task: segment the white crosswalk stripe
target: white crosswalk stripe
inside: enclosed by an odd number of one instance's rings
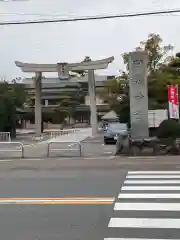
[[[115,201],[113,214],[109,221],[108,230],[105,240],[143,240],[147,239],[152,240],[159,239],[163,240],[172,239],[180,239],[180,171],[129,171],[123,185]]]

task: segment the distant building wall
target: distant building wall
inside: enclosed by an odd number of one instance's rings
[[[99,105],[104,104],[104,100],[98,97],[96,97],[96,105]],[[90,105],[90,99],[88,95],[85,97],[85,105],[91,106]]]
[[[65,92],[77,91],[77,88],[81,86],[81,88],[84,83],[82,91],[83,90],[86,94],[87,91],[87,97],[86,95],[84,104],[89,106],[90,102],[88,94],[88,76],[83,76],[85,77],[73,77],[68,81],[59,80],[59,78],[43,78],[42,81],[42,105],[46,107],[49,106],[55,107],[55,106],[59,105],[59,103],[63,96]],[[35,102],[34,80],[33,78],[26,78],[23,80],[23,84],[25,84],[25,88],[30,98],[33,99],[33,106]],[[107,80],[107,76],[95,75],[96,84],[96,88],[102,88],[105,84]],[[99,105],[104,104],[104,101],[98,97],[96,97],[96,104]]]

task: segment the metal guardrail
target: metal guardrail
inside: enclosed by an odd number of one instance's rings
[[[61,141],[57,141],[53,140],[55,141],[51,141],[48,143],[47,150],[47,156],[48,158],[50,154],[50,150],[53,151],[79,151],[79,155],[82,156],[82,152],[81,143],[80,141],[73,141],[67,140]],[[54,143],[59,144],[68,143],[77,144],[78,146],[79,147],[75,149],[65,148],[51,149],[50,146]]]
[[[20,142],[0,142],[0,144],[5,144],[3,145],[8,144],[8,145],[11,144],[15,144],[13,145],[17,144],[20,145],[21,149],[20,147],[20,150],[16,148],[17,149],[3,149],[5,148],[1,149],[0,148],[0,152],[21,152],[22,154],[22,158],[24,158],[24,145]]]
[[[10,132],[0,132],[0,142],[11,142],[11,136]]]
[[[67,136],[73,133],[80,131],[79,129],[63,129],[65,130],[60,130],[56,131],[58,130],[52,131],[50,133],[50,138],[53,139],[54,139],[60,136],[65,136],[66,135]]]

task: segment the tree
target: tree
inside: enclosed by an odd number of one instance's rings
[[[23,84],[19,84],[15,81],[13,81],[12,84],[8,84],[8,89],[7,94],[8,92],[9,96],[12,100],[16,108],[23,108],[27,98],[27,93],[25,91],[24,86]]]
[[[56,114],[57,118],[59,115],[59,118],[62,117],[64,118],[69,117],[69,122],[70,120],[75,118],[75,114],[79,105],[82,104],[84,104],[84,101],[85,95],[81,88],[81,86],[80,84],[75,86],[68,86],[68,88],[72,88],[72,91],[66,92],[65,91],[61,101],[59,102],[59,106],[54,109],[57,115]]]
[[[173,51],[173,47],[172,45],[162,46],[162,43],[163,41],[159,34],[150,33],[147,40],[140,43],[140,47],[141,47],[147,52],[149,61],[148,60],[148,64],[149,72],[151,73],[156,72],[164,61],[166,60],[168,52],[169,53],[172,49]]]
[[[166,63],[161,66],[162,71],[166,73],[170,73],[174,75],[173,76],[176,78],[179,78],[180,76],[180,53],[177,53],[175,57],[171,57],[169,61],[169,62]]]
[[[176,120],[178,119],[168,119],[161,122],[161,123],[158,128],[157,134],[158,138],[179,138],[180,136],[180,125],[178,121]]]
[[[2,94],[0,96],[0,131],[5,132],[10,132],[13,137],[15,133],[15,117],[16,109],[11,98],[8,97],[8,95]]]
[[[167,108],[167,100],[168,102],[167,95],[167,86],[170,85],[179,85],[180,87],[180,55],[178,52],[174,58],[174,56],[170,56],[164,60],[164,62],[159,65],[158,71],[156,71],[153,75],[149,73],[148,80],[148,90],[149,102],[149,106],[151,109],[162,108]]]
[[[170,62],[174,61],[173,57],[168,55],[173,48],[171,45],[163,46],[163,42],[161,37],[157,34],[149,34],[147,41],[141,41],[139,46],[137,50],[145,50],[148,54],[149,59],[148,64],[148,87],[149,105],[149,109],[167,108],[167,84],[180,84],[179,80],[171,70],[167,70],[169,66]],[[107,93],[101,96],[108,101],[112,109],[114,109],[119,116],[122,122],[129,122],[130,116],[129,88],[128,84],[129,66],[129,53],[125,53],[122,55],[124,63],[126,67],[126,72],[123,72],[119,79],[121,79],[120,83],[120,87],[121,91],[119,91],[119,87],[117,85],[113,80],[108,84],[111,90],[110,92],[115,89],[112,102],[112,96]],[[121,99],[118,103],[117,98]],[[180,62],[180,58],[178,61]],[[177,57],[176,60],[177,63]]]
[[[128,104],[129,89],[128,82],[124,76],[122,75],[123,76],[107,81],[107,82],[104,87],[104,88],[98,91],[97,94],[109,104],[111,109],[115,111],[116,113],[120,118],[122,120],[126,122],[128,122],[129,114],[126,110],[128,108],[129,110],[129,105],[125,103],[127,102]]]
[[[151,73],[151,74],[157,71],[164,62],[165,61],[168,59],[168,54],[172,49],[173,51],[173,47],[172,45],[162,46],[163,41],[159,34],[156,34],[152,33],[148,35],[148,39],[140,42],[140,46],[135,49],[140,49],[146,51],[148,55],[148,65],[149,73]],[[126,66],[127,72],[129,69],[128,62],[129,57],[129,53],[125,53],[122,55],[124,63]]]
[[[8,82],[4,81],[5,82],[0,83],[0,131],[5,132],[10,132],[11,134],[11,136],[15,137],[16,119],[16,109],[19,108],[23,107],[23,106],[26,96],[23,86],[24,85],[20,85],[15,82],[14,82],[10,84]]]

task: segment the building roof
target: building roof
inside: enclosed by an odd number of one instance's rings
[[[90,107],[89,105],[81,104],[77,106],[76,107],[76,111],[90,111]],[[109,110],[109,106],[107,105],[97,105],[97,111],[100,112],[104,112]],[[58,106],[51,107],[53,106],[42,106],[42,111],[45,112],[51,112],[55,111],[52,109],[54,109]],[[34,112],[35,110],[35,108],[33,107],[25,107],[24,110],[26,112]],[[58,109],[60,109],[64,110],[64,107],[58,107]]]
[[[72,77],[68,80],[60,80],[58,77],[54,78],[47,78],[43,77],[42,80],[42,88],[62,88],[68,86],[79,86],[78,82],[79,83],[84,83],[88,82],[88,77],[86,74],[85,76],[77,77]],[[107,76],[99,75],[95,75],[95,82],[98,84],[95,84],[99,86],[103,86],[105,81],[106,81],[108,77]],[[24,85],[25,84],[27,88],[34,88],[34,82],[33,78],[27,78],[23,79],[23,81]]]

